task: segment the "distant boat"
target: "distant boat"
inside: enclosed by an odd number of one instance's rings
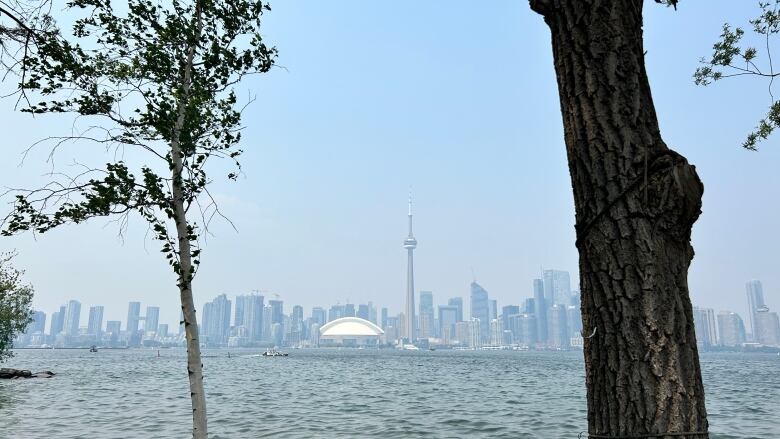
[[[277,351],[274,349],[267,349],[262,355],[262,356],[267,357],[286,357],[290,354]]]
[[[416,351],[420,350],[418,347],[412,344],[406,344],[402,346],[404,350],[411,350]]]
[[[98,352],[98,350],[96,346],[94,345],[92,345],[89,350],[89,352],[94,353]]]

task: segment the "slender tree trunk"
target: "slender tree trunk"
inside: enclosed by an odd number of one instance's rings
[[[193,270],[190,232],[186,214],[183,186],[183,153],[180,140],[185,121],[192,80],[193,61],[201,30],[200,3],[196,2],[195,12],[196,28],[195,36],[189,46],[182,79],[182,96],[178,103],[176,120],[171,143],[172,187],[174,218],[176,227],[179,262],[179,273],[178,284],[184,320],[187,349],[187,363],[193,415],[193,439],[203,439],[208,438],[206,401],[203,383],[202,362],[201,358],[199,332],[192,290],[192,280]]]
[[[589,437],[667,437],[663,433],[677,433],[676,438],[700,439],[707,437],[708,424],[686,275],[694,253],[690,243],[691,229],[700,212],[703,187],[693,166],[682,156],[668,148],[661,137],[645,69],[642,36],[642,0],[530,0],[531,8],[542,15],[550,28],[576,212],[577,247],[579,251],[585,355]]]

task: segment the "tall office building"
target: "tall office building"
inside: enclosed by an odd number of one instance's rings
[[[354,304],[346,303],[343,307],[344,318],[345,317],[355,317],[357,313]]]
[[[471,282],[470,300],[470,314],[471,320],[478,319],[480,327],[480,337],[483,337],[483,342],[489,335],[490,315],[488,293],[485,289],[476,282]]]
[[[368,304],[359,304],[358,307],[357,313],[357,317],[368,321],[369,319],[369,308]]]
[[[215,345],[223,345],[227,343],[227,339],[229,335],[230,325],[230,320],[232,308],[232,303],[225,294],[217,296],[212,302],[207,303],[204,307],[204,315],[203,324],[207,338],[209,343]]]
[[[59,310],[53,313],[51,318],[50,333],[51,336],[56,336],[62,332],[63,332],[66,312],[66,306],[60,306]]]
[[[693,307],[694,326],[697,344],[702,349],[706,349],[717,345],[717,338],[716,329],[717,323],[715,317],[714,310],[710,308],[705,308]]]
[[[493,299],[489,299],[489,317],[491,321],[498,318],[498,307],[497,300]]]
[[[490,332],[489,342],[491,346],[499,346],[503,345],[503,331],[501,323],[498,319],[492,319],[489,326]]]
[[[519,345],[528,346],[528,347],[533,346],[537,343],[537,328],[536,317],[534,314],[517,314],[509,317],[509,324],[514,343]]]
[[[380,319],[381,323],[380,327],[384,330],[388,325],[388,309],[387,307],[383,307],[381,308]]]
[[[283,315],[284,317],[283,309],[283,300],[269,300],[268,303],[271,308],[271,325],[278,323],[279,324],[283,324]]]
[[[570,337],[580,336],[582,331],[582,325],[581,310],[579,306],[570,305],[566,307],[567,315],[567,325]]]
[[[344,307],[340,305],[336,304],[338,305],[332,305],[329,310],[328,313],[328,322],[344,317]]]
[[[764,299],[762,284],[759,280],[752,280],[746,283],[746,289],[748,305],[748,318],[749,328],[754,341],[757,341],[757,329],[755,323],[755,314],[757,311],[766,307]]]
[[[456,297],[448,299],[448,306],[453,306],[457,307],[457,312],[456,321],[459,322],[464,321],[463,302],[463,297]]]
[[[440,305],[438,308],[438,321],[439,327],[438,329],[439,337],[444,340],[445,344],[449,344],[455,337],[455,325],[458,321],[458,314],[459,310],[457,306],[448,305],[444,306]]]
[[[159,307],[151,306],[147,306],[146,309],[144,330],[145,334],[156,333],[158,329],[159,323]]]
[[[569,347],[571,335],[568,329],[567,320],[567,305],[560,304],[556,304],[548,309],[548,338],[549,345],[558,348],[567,348]]]
[[[312,322],[318,324],[321,328],[327,321],[326,312],[323,308],[319,307],[313,307],[312,310],[312,316],[311,318]]]
[[[378,322],[377,308],[373,305],[373,303],[369,301],[368,304],[369,313],[369,317],[368,320],[375,324],[379,323]]]
[[[95,336],[99,338],[102,331],[102,327],[104,308],[103,306],[91,306],[89,312],[89,317],[87,333],[91,335]]]
[[[741,317],[735,313],[727,311],[722,311],[717,315],[718,325],[718,331],[720,335],[720,342],[721,346],[726,346],[730,347],[742,345],[745,341],[745,328]]]
[[[138,330],[138,325],[140,318],[140,302],[129,302],[128,307],[126,330],[129,337],[135,334]]]
[[[568,271],[556,270],[544,270],[543,273],[545,298],[548,306],[552,306],[558,304],[569,305],[571,300],[570,277]]]
[[[267,341],[271,341],[272,316],[273,312],[272,307],[269,305],[263,307],[262,330],[262,339]]]
[[[301,341],[305,339],[305,329],[303,323],[303,307],[299,305],[294,305],[290,317],[290,341],[296,345],[300,344]]]
[[[237,330],[245,332],[249,340],[254,342],[259,341],[263,338],[263,318],[264,296],[255,294],[241,295],[236,296],[236,300],[234,324],[235,328],[245,328]]]
[[[119,339],[119,335],[121,330],[121,321],[107,321],[106,328],[106,335],[111,342],[115,342]]]
[[[44,334],[45,330],[46,317],[46,313],[39,311],[35,311],[32,315],[32,321],[27,327],[25,331],[26,334]]]
[[[545,296],[544,284],[542,279],[534,279],[533,283],[534,297],[534,308],[533,312],[536,318],[537,328],[537,341],[541,344],[546,344],[548,340],[547,309],[549,305],[546,301]]]
[[[520,314],[520,307],[516,305],[509,305],[502,307],[502,312],[500,316],[502,324],[502,330],[510,330],[510,325],[509,320],[511,316],[515,315]]]
[[[765,307],[758,309],[754,314],[754,320],[755,328],[754,341],[766,346],[780,347],[780,321],[776,312],[771,312]]]
[[[81,303],[75,300],[69,300],[67,308],[65,315],[64,324],[64,331],[67,335],[71,336],[75,336],[79,334],[80,313]]]
[[[160,337],[164,338],[168,336],[168,324],[159,324],[158,328],[156,332],[158,337]]]
[[[424,339],[436,336],[435,335],[434,321],[435,319],[434,314],[433,297],[431,291],[420,291],[419,314],[419,338]]]
[[[413,221],[412,208],[412,199],[410,193],[408,205],[408,236],[404,241],[403,246],[407,251],[408,261],[406,301],[405,312],[405,324],[402,337],[407,339],[411,343],[415,341],[416,337],[415,299],[414,292],[413,252],[417,245],[417,240],[414,238],[412,225]]]

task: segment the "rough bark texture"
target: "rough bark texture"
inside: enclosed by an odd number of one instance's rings
[[[645,69],[642,36],[642,0],[530,0],[531,8],[542,15],[550,28],[576,212],[577,247],[579,251],[584,335],[584,346],[588,409],[588,426],[591,437],[666,437],[663,433],[704,432],[679,436],[691,439],[707,438],[708,424],[686,275],[694,253],[690,243],[691,229],[700,212],[703,187],[694,168],[682,156],[668,148],[661,137]]]

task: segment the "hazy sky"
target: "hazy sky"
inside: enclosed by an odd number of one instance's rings
[[[410,185],[415,197],[416,287],[433,291],[436,305],[453,296],[467,296],[472,271],[500,306],[528,298],[541,267],[570,270],[575,287],[578,255],[574,246],[573,206],[548,29],[523,1],[466,2],[436,1],[365,2],[361,0],[325,2],[276,1],[265,19],[265,38],[280,49],[279,68],[266,75],[249,78],[239,89],[239,96],[256,95],[257,101],[245,112],[244,175],[237,183],[218,182],[213,189],[239,233],[223,222],[213,225],[194,289],[198,306],[217,295],[262,291],[268,297],[276,293],[290,306],[328,306],[338,301],[389,306],[392,313],[402,310],[405,282],[406,197]],[[769,307],[780,308],[780,273],[778,269],[780,178],[780,136],[769,139],[756,154],[738,147],[769,105],[765,84],[748,80],[731,80],[710,88],[696,87],[690,79],[700,57],[708,55],[724,21],[744,25],[757,9],[756,2],[725,0],[701,2],[685,0],[678,12],[647,2],[645,35],[649,75],[665,141],[696,165],[705,186],[703,214],[694,228],[695,258],[689,275],[693,304],[746,313],[745,281],[761,278]],[[99,219],[87,225],[67,226],[45,235],[3,238],[2,249],[18,249],[16,262],[36,288],[35,306],[48,314],[72,297],[82,301],[82,325],[90,305],[105,305],[105,319],[125,320],[129,299],[161,307],[161,322],[178,322],[179,300],[172,273],[140,221],[132,222],[124,242],[117,238],[117,225]],[[10,100],[0,107],[5,157],[0,164],[1,186],[30,187],[43,180],[45,151],[38,151],[19,168],[20,154],[32,141],[69,130],[72,120],[66,117],[32,118],[12,112]],[[86,153],[99,162],[110,159],[98,148],[83,146],[66,148],[56,157],[61,168]]]

